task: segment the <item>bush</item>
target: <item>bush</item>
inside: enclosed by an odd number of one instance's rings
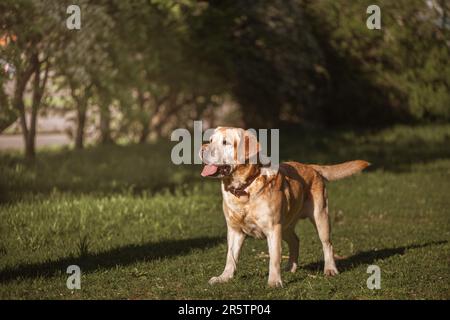
[[[430,8],[425,1],[420,0],[378,1],[381,11],[381,30],[369,30],[366,26],[366,8],[373,3],[369,1],[339,1],[305,1],[308,15],[314,26],[315,34],[325,53],[332,86],[331,94],[325,107],[325,121],[331,123],[372,124],[412,120],[421,121],[450,120],[450,68],[448,61],[450,54],[448,38],[449,30],[444,27],[443,16],[434,8]],[[449,9],[444,7],[445,3],[441,2],[444,11]]]

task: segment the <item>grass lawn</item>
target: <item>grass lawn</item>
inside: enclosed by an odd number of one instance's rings
[[[170,161],[171,145],[164,141],[158,144],[102,147],[95,147],[79,152],[65,149],[40,151],[35,163],[27,163],[16,153],[0,153],[0,299],[7,299],[329,299],[450,299],[450,125],[413,127],[400,126],[371,133],[340,130],[329,132],[313,131],[281,132],[281,160],[296,160],[301,162],[332,163],[354,159],[366,159],[374,165],[364,174],[328,184],[334,247],[342,259],[336,263],[341,272],[337,277],[329,278],[322,275],[323,259],[320,241],[309,221],[300,221],[296,228],[300,239],[300,267],[295,274],[283,273],[284,288],[272,289],[267,287],[268,265],[266,241],[247,238],[235,278],[227,284],[211,286],[206,282],[223,271],[226,251],[226,229],[222,212],[219,181],[200,178],[201,166],[173,166]],[[81,290],[70,290],[66,288],[67,267],[73,264],[79,265],[82,271]],[[381,267],[381,290],[369,290],[366,285],[368,266],[373,264]],[[287,256],[287,246],[283,243],[283,254]]]

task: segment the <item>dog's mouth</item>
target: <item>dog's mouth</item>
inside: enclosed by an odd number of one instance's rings
[[[201,173],[202,177],[220,177],[225,176],[230,174],[231,170],[231,166],[227,165],[223,165],[205,164]]]

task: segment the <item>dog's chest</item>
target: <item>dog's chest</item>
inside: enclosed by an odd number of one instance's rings
[[[228,209],[226,212],[226,217],[229,224],[234,228],[242,230],[246,234],[253,237],[258,238],[264,238],[265,236],[258,219],[250,209],[250,204],[244,202],[239,200],[233,199],[225,199]]]

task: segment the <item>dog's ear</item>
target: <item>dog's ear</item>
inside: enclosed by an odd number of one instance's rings
[[[257,163],[257,156],[258,154],[261,150],[260,145],[254,132],[254,131],[249,130],[245,130],[243,133],[243,140],[241,140],[243,146],[244,152],[243,150],[244,154],[245,161],[249,160],[249,163]]]

